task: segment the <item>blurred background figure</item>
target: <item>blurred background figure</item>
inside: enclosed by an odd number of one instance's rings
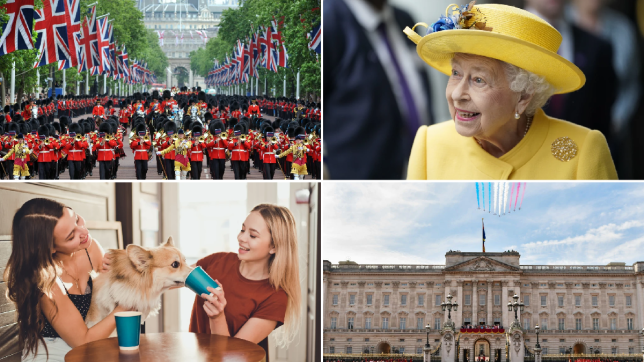
[[[413,138],[419,126],[432,124],[429,78],[424,64],[416,54],[415,46],[402,32],[405,26],[412,26],[415,22],[408,13],[388,4],[386,0],[327,0],[324,5],[323,63],[324,67],[324,112],[326,138],[324,162],[328,172],[327,176],[332,179],[402,179],[405,173],[405,166],[410,153]]]
[[[622,169],[622,178],[632,178],[632,172],[625,167],[631,160],[632,147],[629,136],[630,122],[637,108],[641,93],[640,80],[641,65],[637,45],[637,32],[634,24],[625,16],[607,7],[610,0],[573,0],[566,8],[566,18],[570,19],[579,27],[609,42],[613,49],[613,64],[617,77],[617,90],[616,99],[611,111],[611,125],[612,141],[611,148],[618,167]]]

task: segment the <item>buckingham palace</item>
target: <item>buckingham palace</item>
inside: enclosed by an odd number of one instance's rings
[[[448,312],[441,307],[448,295],[459,305],[458,311],[451,311],[451,320],[456,326],[458,361],[473,361],[483,353],[491,361],[505,361],[506,337],[503,331],[515,321],[515,313],[507,309],[515,297],[525,306],[516,314],[525,334],[525,345],[528,352],[537,340],[535,327],[539,325],[539,340],[543,355],[554,354],[631,354],[640,358],[644,343],[641,332],[644,327],[644,261],[630,265],[616,261],[605,265],[520,265],[520,253],[515,251],[497,252],[470,252],[450,251],[445,254],[445,265],[370,265],[347,261],[334,264],[325,260],[323,266],[324,354],[395,353],[421,354],[426,342],[426,324],[430,327],[428,340],[433,349],[439,342],[441,329],[448,318]]]

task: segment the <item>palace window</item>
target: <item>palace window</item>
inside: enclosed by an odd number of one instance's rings
[[[593,318],[593,330],[599,330],[599,318]]]
[[[479,297],[479,305],[483,306],[486,305],[486,295],[484,294],[480,294]]]
[[[581,306],[581,296],[579,295],[575,295],[575,306]]]
[[[403,286],[408,286],[408,283],[401,283],[401,286],[405,287]]]
[[[400,318],[400,329],[402,330],[406,329],[406,318]]]
[[[346,353],[348,354],[352,354],[352,348],[353,347],[349,346],[347,347],[346,348]]]
[[[407,295],[401,295],[401,305],[405,306],[407,303]]]
[[[563,307],[564,305],[564,297],[562,296],[558,296],[558,305],[559,307]]]
[[[578,330],[582,330],[582,319],[580,318],[576,318],[575,321],[575,329]]]
[[[609,306],[614,307],[615,305],[615,297],[614,295],[610,295],[609,298]]]
[[[628,294],[625,298],[625,305],[627,306],[631,306],[632,304],[631,300],[631,296],[629,295]]]
[[[349,299],[349,304],[351,305],[355,305],[355,294],[350,294]]]
[[[523,328],[527,330],[531,329],[530,328],[530,319],[528,318],[524,318]]]
[[[618,351],[617,347],[613,347],[611,348],[611,352],[613,355],[617,354],[617,349]]]
[[[627,329],[629,330],[633,330],[633,319],[631,318],[627,318]]]
[[[543,295],[539,297],[541,297],[541,306],[546,306],[547,304],[546,305],[547,301],[547,296]]]
[[[568,348],[562,346],[560,347],[559,348],[559,352],[560,354],[564,354],[566,353],[566,349]]]
[[[388,317],[383,317],[382,320],[382,329],[388,329]]]
[[[471,323],[471,318],[467,317],[465,318],[464,319],[464,325],[470,325]]]
[[[425,286],[425,283],[419,283],[418,286],[420,287],[421,286]]]
[[[435,298],[435,306],[440,306],[441,304],[441,295],[436,295]]]
[[[331,304],[336,305],[338,304],[338,296],[339,295],[335,294],[333,296],[333,303]]]
[[[629,354],[634,354],[634,347],[629,347]]]
[[[372,305],[373,297],[373,295],[372,294],[368,294],[366,295],[367,299],[367,303],[365,304],[369,305]]]
[[[384,295],[384,305],[387,306],[389,305],[389,295]]]
[[[332,346],[329,348],[329,352],[332,354],[336,353],[335,352],[335,348],[336,347]]]
[[[616,330],[617,328],[617,319],[615,318],[610,318],[610,329],[612,330]]]
[[[354,327],[354,319],[353,317],[349,317],[348,320],[348,324],[347,322],[348,329],[352,330]]]
[[[524,304],[525,306],[529,306],[530,304],[530,295],[524,295],[523,298],[524,296],[523,300],[524,298]]]
[[[417,329],[421,330],[422,329],[424,328],[424,318],[417,318]]]
[[[358,284],[354,283],[350,283],[350,286],[355,286]]]
[[[558,318],[558,324],[559,330],[564,330],[565,328],[565,318]]]
[[[471,305],[471,295],[467,294],[466,296],[465,294],[465,303],[463,304],[467,305]]]
[[[547,330],[548,320],[547,318],[543,318],[541,321],[541,327],[540,325],[541,330]]]
[[[416,354],[422,354],[423,352],[422,347],[417,347],[416,350]]]
[[[435,318],[435,324],[434,329],[436,330],[440,330],[441,328],[441,318]]]
[[[374,286],[374,283],[367,283],[367,286]]]
[[[331,320],[331,329],[336,329],[337,325],[337,319],[336,317],[332,317]]]
[[[494,295],[494,305],[500,305],[500,297],[502,296],[498,295]]]
[[[369,338],[364,338],[364,340],[365,342],[369,342]]]
[[[424,295],[418,295],[418,306],[424,306]]]
[[[592,297],[592,305],[593,307],[597,307],[598,305],[598,296],[594,295]]]
[[[365,329],[371,329],[371,319],[370,317],[366,317],[365,320]]]
[[[399,347],[399,352],[402,354],[404,354],[405,348],[403,347]]]

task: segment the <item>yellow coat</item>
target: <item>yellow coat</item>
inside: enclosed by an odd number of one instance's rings
[[[617,173],[605,137],[601,132],[549,117],[540,109],[536,113],[527,135],[511,150],[499,159],[484,151],[472,137],[463,137],[456,132],[454,122],[450,121],[430,126],[424,126],[419,129],[412,148],[407,177],[410,180],[596,180],[617,179]],[[576,155],[568,161],[562,161],[553,156],[552,143],[562,137],[569,137],[576,145]]]

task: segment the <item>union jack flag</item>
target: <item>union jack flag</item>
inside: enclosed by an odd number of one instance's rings
[[[39,54],[36,62],[34,68],[59,61],[63,61],[71,62],[74,55],[71,53],[68,44],[68,35],[65,8],[66,10],[66,0],[43,0],[43,9],[39,10],[35,10],[34,16],[35,20],[35,27],[34,29],[38,36],[35,46]]]
[[[122,60],[123,64],[123,67],[124,75],[127,79],[130,75],[129,68],[129,58],[128,54],[126,50],[126,47],[123,43],[121,54],[120,56]]]
[[[162,46],[164,45],[164,31],[156,31],[157,35],[158,33],[159,39],[159,45]]]
[[[34,0],[8,0],[6,4],[1,7],[6,10],[6,14],[9,18],[5,24],[2,24],[2,35],[0,38],[0,56],[5,55],[17,50],[33,49],[34,47],[32,40],[32,27],[34,15]]]
[[[64,0],[65,5],[66,19],[68,38],[68,44],[71,57],[70,61],[65,60],[59,61],[59,70],[77,66],[80,62],[79,51],[80,46],[79,41],[79,37],[81,29],[81,24],[80,20],[81,16],[80,11],[80,0]]]
[[[313,29],[309,36],[310,41],[308,47],[310,50],[314,50],[316,53],[321,54],[321,24],[316,25]]]
[[[79,47],[77,51],[78,55],[78,69],[79,73],[83,71],[91,70],[94,76],[94,68],[98,66],[99,62],[98,60],[96,18],[96,7],[94,6],[88,10],[89,19],[86,15],[81,25],[81,32],[77,35]]]
[[[111,68],[110,63],[110,42],[109,25],[107,17],[102,17],[104,18],[98,19],[98,32],[97,36],[98,44],[98,48],[100,60],[98,68],[98,74],[103,74],[109,72]]]
[[[279,47],[273,50],[274,52],[274,57],[278,66],[286,68],[288,68],[288,55],[285,44],[283,42]]]

